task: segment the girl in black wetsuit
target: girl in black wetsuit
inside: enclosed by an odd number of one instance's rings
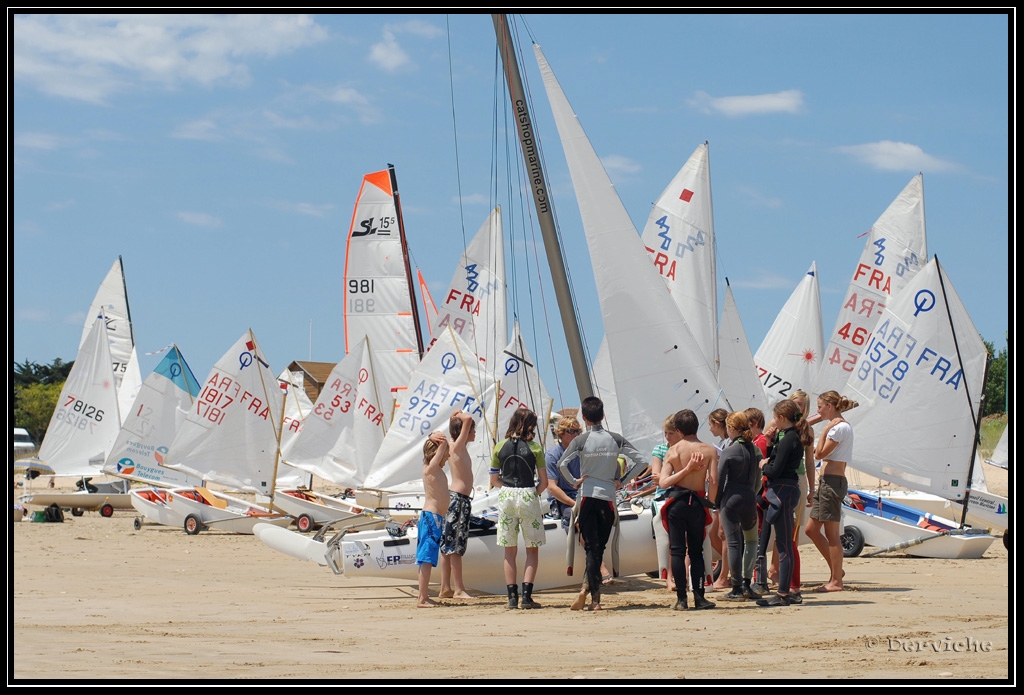
[[[780,558],[779,579],[777,594],[757,601],[759,606],[785,606],[790,604],[789,598],[793,567],[793,542],[795,509],[800,500],[797,471],[803,458],[804,448],[796,425],[802,416],[796,404],[790,400],[782,400],[777,403],[774,409],[775,421],[783,435],[769,450],[769,456],[761,462],[763,472],[767,479],[766,495],[769,505],[764,515],[764,523],[770,524],[775,532],[776,548]],[[767,534],[762,534],[763,539],[758,548],[758,563],[763,569],[767,548]]]
[[[732,591],[724,596],[724,600],[742,600],[761,597],[752,592],[750,586],[757,541],[757,518],[755,506],[755,485],[760,473],[758,463],[759,453],[751,442],[751,436],[747,415],[741,410],[728,415],[725,426],[730,442],[724,449],[719,460],[718,493],[715,497],[726,539]]]

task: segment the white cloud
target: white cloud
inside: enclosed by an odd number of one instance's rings
[[[409,33],[424,38],[432,39],[444,36],[444,30],[437,26],[421,20],[412,20],[407,22],[399,24],[389,24],[385,25],[385,30],[397,33]]]
[[[220,218],[204,213],[199,213],[179,211],[176,216],[185,223],[210,228],[222,227],[223,223]]]
[[[361,121],[365,123],[373,123],[379,118],[379,111],[372,105],[371,100],[355,88],[341,85],[333,86],[303,85],[294,89],[294,97],[288,101],[289,107],[293,107],[296,100],[300,98],[307,100],[311,98],[316,102],[324,101],[344,106],[356,113]]]
[[[415,65],[409,56],[399,44],[397,36],[401,34],[409,34],[421,38],[433,39],[444,35],[444,31],[435,25],[419,20],[414,20],[399,24],[387,24],[383,27],[381,40],[371,46],[369,60],[385,71],[393,73],[405,67],[415,68]]]
[[[45,209],[48,211],[59,211],[67,208],[71,206],[75,203],[75,199],[71,199],[64,201],[55,201],[48,204]]]
[[[307,115],[300,118],[289,118],[278,114],[269,110],[264,110],[263,114],[269,124],[276,128],[280,128],[298,130],[318,130],[323,128]]]
[[[738,186],[736,191],[745,198],[746,202],[755,206],[775,209],[783,207],[782,199],[768,196],[758,190],[748,186]]]
[[[860,161],[880,170],[887,171],[937,172],[956,170],[958,166],[927,154],[918,146],[907,143],[884,140],[879,142],[835,148],[837,152],[849,155]]]
[[[33,149],[52,150],[56,149],[66,142],[62,137],[48,133],[36,132],[27,132],[16,135],[14,139],[14,145]]]
[[[18,320],[33,322],[46,322],[49,318],[49,314],[47,310],[41,309],[20,309],[15,312],[15,319]]]
[[[804,109],[803,94],[798,90],[789,90],[770,94],[723,97],[713,97],[700,90],[687,102],[693,107],[706,114],[719,113],[731,117],[751,115],[779,113],[800,113]]]
[[[172,132],[171,136],[176,138],[187,139],[214,141],[223,139],[223,136],[218,130],[217,124],[211,119],[200,119],[182,124]]]
[[[222,84],[245,85],[251,78],[244,59],[251,57],[273,57],[325,39],[328,31],[308,16],[262,15],[78,15],[57,14],[18,16],[14,17],[14,75],[16,84],[30,85],[44,93],[101,104],[114,94],[131,88],[138,83],[154,83],[170,89],[184,83],[196,83],[209,87]]]
[[[618,155],[610,155],[601,158],[602,164],[610,176],[617,174],[623,176],[637,173],[642,170],[641,165],[634,161],[624,156]]]
[[[490,200],[487,195],[476,193],[473,194],[462,196],[461,201],[463,204],[478,205],[482,205],[489,204]],[[460,201],[459,196],[454,196],[451,201],[457,205]]]
[[[404,66],[411,64],[411,59],[398,44],[395,35],[386,28],[381,41],[372,45],[370,51],[369,60],[388,72],[395,72]]]
[[[332,204],[316,204],[301,202],[295,203],[291,202],[279,201],[270,204],[274,207],[283,211],[313,216],[324,219],[335,206]]]

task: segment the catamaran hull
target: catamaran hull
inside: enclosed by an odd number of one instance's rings
[[[345,537],[338,547],[330,548],[325,544],[290,531],[257,526],[255,532],[258,538],[268,546],[293,557],[331,566],[335,571],[351,578],[376,577],[416,581],[418,569],[415,560],[417,541],[415,528],[411,528],[405,537],[394,538],[385,532],[357,532]],[[496,544],[496,529],[472,529],[462,565],[466,587],[485,593],[503,594],[506,587],[503,570],[504,548]],[[652,512],[645,508],[639,514],[633,511],[620,511],[619,573],[624,576],[657,571],[658,562],[652,527]],[[539,590],[580,584],[583,580],[585,557],[582,547],[577,548],[574,558],[574,575],[568,576],[566,569],[566,550],[567,536],[558,521],[545,519],[546,543],[541,547],[535,589]],[[521,543],[517,559],[521,568],[525,560],[525,549]]]
[[[171,510],[179,514],[187,521],[189,515],[196,515],[204,526],[228,532],[253,535],[253,526],[260,522],[278,526],[288,526],[292,521],[291,517],[283,515],[273,515],[269,511],[230,496],[216,493],[216,497],[224,500],[229,505],[223,509],[190,498],[181,494],[176,494],[171,493],[169,504]]]
[[[864,510],[844,505],[842,524],[844,528],[852,526],[860,530],[865,544],[881,549],[904,543],[914,543],[900,550],[905,554],[918,557],[945,559],[976,559],[982,557],[995,538],[991,534],[959,531],[954,522],[882,498],[880,506],[878,497],[859,491],[849,491],[863,501]]]

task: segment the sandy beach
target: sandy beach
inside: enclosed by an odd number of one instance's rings
[[[827,567],[811,546],[801,546],[805,603],[775,609],[721,601],[715,610],[681,613],[669,610],[674,597],[647,575],[622,578],[605,589],[602,613],[570,612],[574,588],[538,592],[541,611],[506,611],[504,596],[482,596],[470,604],[447,600],[434,609],[415,609],[415,585],[389,580],[356,582],[271,550],[254,538],[211,530],[189,537],[181,529],[149,525],[133,530],[134,512],[116,512],[111,519],[90,512],[61,524],[19,522],[10,528],[14,681],[120,679],[576,679],[1009,679],[1009,555],[998,539],[979,560],[932,560],[895,555],[846,559],[847,592],[817,595],[808,590],[827,579]],[[1006,493],[1006,474],[987,466],[990,490]]]

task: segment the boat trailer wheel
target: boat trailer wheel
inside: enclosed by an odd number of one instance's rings
[[[83,516],[84,512],[85,511],[81,508],[72,508],[71,511],[72,516],[79,517]]]
[[[302,514],[296,519],[296,524],[299,531],[303,533],[307,533],[314,528],[314,520],[309,514]]]
[[[203,527],[201,520],[196,514],[189,514],[184,521],[184,530],[189,535],[195,535],[199,534]]]
[[[133,526],[135,531],[140,531],[142,526],[142,522],[141,517],[136,517],[133,522]]]
[[[842,535],[840,539],[843,550],[844,557],[857,557],[862,552],[865,542],[863,534],[860,529],[854,526],[845,526]]]
[[[113,506],[109,503],[105,503],[105,504],[101,506],[100,511],[101,516],[108,518],[112,516],[114,512]]]

